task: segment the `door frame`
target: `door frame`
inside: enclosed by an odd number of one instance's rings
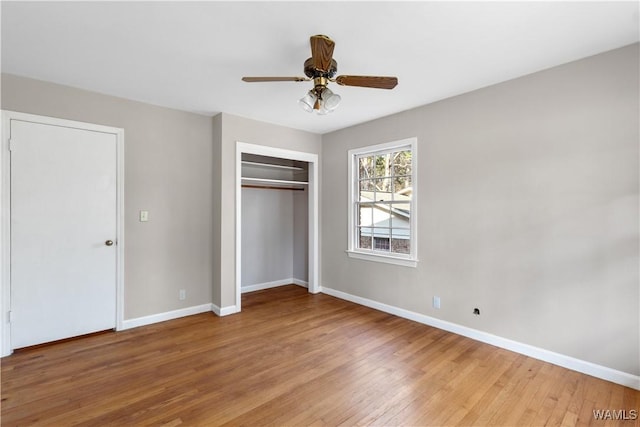
[[[308,175],[308,291],[313,294],[320,292],[319,279],[319,206],[318,177],[319,163],[317,154],[278,148],[262,145],[252,144],[236,141],[236,151],[235,228],[235,304],[236,312],[241,312],[241,265],[242,255],[241,246],[242,238],[241,234],[242,226],[242,190],[241,186],[242,180],[242,154],[245,153],[305,162],[309,163]]]
[[[116,330],[123,330],[124,310],[124,129],[70,120],[5,110],[2,110],[2,141],[0,145],[0,177],[2,181],[0,188],[0,314],[0,358],[12,354],[10,317],[11,305],[11,277],[10,273],[11,247],[11,220],[10,151],[11,121],[15,120],[77,129],[112,134],[116,136],[116,286]]]

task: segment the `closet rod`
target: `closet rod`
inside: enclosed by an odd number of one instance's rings
[[[242,187],[245,188],[267,189],[282,190],[284,190],[304,191],[304,188],[281,187],[274,186],[260,185],[253,185],[243,184]]]

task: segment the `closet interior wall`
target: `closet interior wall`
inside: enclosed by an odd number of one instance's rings
[[[242,293],[292,283],[306,286],[308,281],[308,163],[245,153],[242,157],[242,196],[241,234],[242,238],[241,269],[241,283]]]

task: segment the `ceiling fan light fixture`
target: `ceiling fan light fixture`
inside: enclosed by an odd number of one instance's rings
[[[322,93],[322,98],[324,107],[330,112],[336,109],[340,103],[341,99],[340,95],[334,93],[326,87]]]
[[[313,90],[311,90],[302,98],[298,101],[298,105],[299,104],[301,108],[310,113],[313,112],[314,108],[318,101],[318,99]]]
[[[320,86],[317,86],[311,90],[302,98],[297,103],[306,111],[310,113],[315,112],[319,115],[325,115],[335,110],[341,101],[341,97],[339,95],[335,94],[328,88]]]

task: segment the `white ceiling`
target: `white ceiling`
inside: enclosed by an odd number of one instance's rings
[[[639,38],[639,2],[325,2],[1,2],[2,25],[2,71],[168,107],[211,115],[224,112],[318,133],[329,132],[636,42]],[[315,34],[329,35],[336,43],[334,58],[338,63],[338,74],[398,76],[399,84],[393,91],[330,85],[343,99],[337,111],[324,117],[305,113],[296,103],[311,87],[311,82],[244,83],[241,76],[303,76],[302,63],[310,56],[309,37]]]

